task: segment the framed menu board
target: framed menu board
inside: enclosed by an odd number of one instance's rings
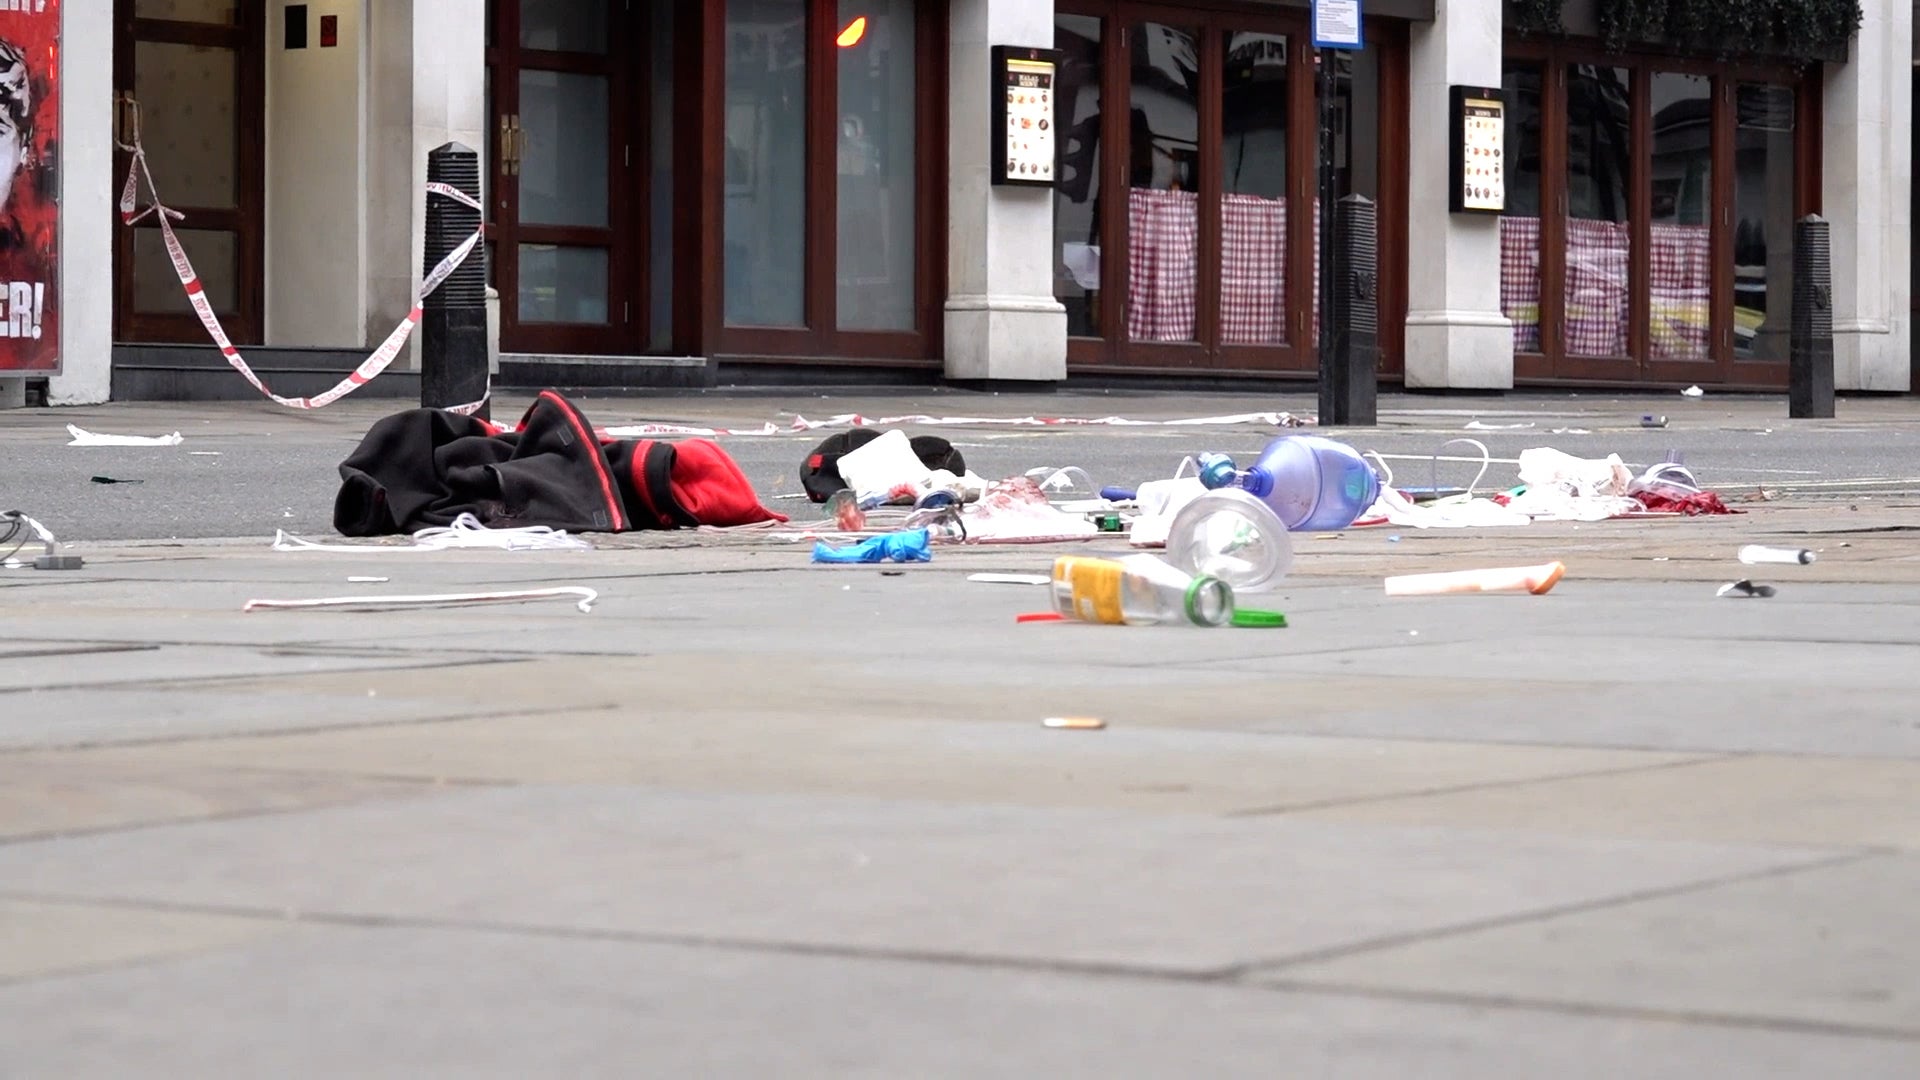
[[[1451,130],[1450,209],[1454,212],[1499,214],[1505,211],[1505,124],[1502,91],[1497,88],[1454,86],[1450,88]]]
[[[1061,53],[1050,49],[995,45],[992,49],[992,68],[990,114],[992,118],[992,184],[1054,186],[1057,168],[1056,135],[1057,76]]]

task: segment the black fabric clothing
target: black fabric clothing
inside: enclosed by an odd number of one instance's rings
[[[543,391],[512,433],[478,419],[436,409],[413,409],[379,420],[339,468],[343,480],[334,508],[334,527],[345,536],[377,536],[451,524],[461,513],[471,513],[486,527],[546,526],[573,532],[617,532],[700,524],[676,499],[672,482],[675,452],[671,444],[649,441],[600,441],[587,417],[557,392]]]

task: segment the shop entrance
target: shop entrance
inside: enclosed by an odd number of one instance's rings
[[[671,3],[632,5],[616,0],[489,0],[489,111],[491,130],[488,176],[489,265],[500,296],[502,348],[507,351],[552,354],[637,354],[648,350],[656,321],[665,332],[667,320],[655,316],[650,252],[656,230],[670,241],[670,221],[656,222],[653,208],[668,184],[654,182],[653,128],[661,105],[670,117],[672,60],[656,54],[671,45]]]
[[[240,346],[260,343],[263,325],[264,96],[265,3],[227,0],[115,0],[114,73],[117,137],[122,144],[131,137],[129,100],[138,103],[144,145],[166,202],[185,215],[175,230],[232,342]],[[152,343],[205,342],[206,335],[177,278],[156,220],[150,216],[131,228],[116,224],[114,235],[114,340]],[[130,155],[115,152],[115,183],[125,177]]]
[[[1503,73],[1507,103],[1508,205],[1501,222],[1503,312],[1515,323],[1516,377],[1782,386],[1786,383],[1791,301],[1794,221],[1818,207],[1819,85],[1786,66],[1721,64],[1604,53],[1597,48],[1509,42]]]
[[[1095,0],[1060,0],[1055,43],[1061,52],[1062,166],[1055,213],[1055,294],[1068,309],[1071,367],[1263,374],[1315,371],[1318,190],[1316,64],[1304,14],[1268,14]],[[1336,53],[1336,196],[1363,194],[1377,203],[1382,327],[1401,325],[1405,153],[1403,37],[1397,23],[1368,22],[1365,50]],[[1399,337],[1382,335],[1383,352],[1399,370]]]

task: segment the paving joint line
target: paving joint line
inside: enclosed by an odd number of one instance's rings
[[[1920,1042],[1920,1030],[1796,1017],[1717,1012],[1709,1010],[1639,1007],[1597,1002],[1582,1002],[1460,991],[1428,991],[1302,979],[1280,979],[1250,985],[1291,992],[1344,995],[1375,1000],[1534,1011],[1588,1018],[1598,1017],[1827,1036],[1886,1039],[1905,1042]]]
[[[1284,956],[1247,961],[1217,970],[1219,977],[1227,981],[1245,981],[1266,972],[1280,972],[1303,965],[1533,923],[1724,888],[1733,885],[1816,872],[1887,857],[1883,850],[1865,849],[1830,852],[1819,858],[1717,876],[1668,886],[1648,888],[1420,930],[1381,935],[1371,939],[1304,951]]]
[[[1397,793],[1382,793],[1345,798],[1335,797],[1295,804],[1280,804],[1229,811],[1224,816],[1232,818],[1276,817],[1325,809],[1443,797],[1462,793],[1502,789],[1538,783],[1551,783],[1694,767],[1738,759],[1744,755],[1728,753],[1719,754],[1701,753],[1686,760],[1628,765],[1543,775],[1472,782]]]
[[[1331,995],[1459,1007],[1464,1006],[1593,1018],[1602,1017],[1674,1024],[1920,1042],[1920,1033],[1909,1029],[1782,1017],[1721,1013],[1705,1010],[1658,1009],[1483,994],[1402,990],[1306,980],[1245,981],[1220,971],[1192,971],[1113,962],[1080,961],[659,932],[338,912],[329,913],[235,905],[84,896],[0,890],[0,898],[39,904],[120,908],[346,929],[446,931],[553,940],[613,942],[622,944],[1014,972],[1092,979],[1118,979],[1167,985],[1228,988],[1257,993]],[[134,957],[123,963],[21,976],[0,976],[0,988],[53,978],[106,973],[173,960],[181,954]]]
[[[388,672],[412,672],[462,668],[495,662],[500,658],[489,656],[454,659],[440,663],[415,663],[368,667],[347,667],[311,672],[264,672],[249,674],[167,678],[152,678],[117,681],[25,686],[0,689],[0,694],[29,694],[61,691],[114,690],[142,690],[157,691],[177,688],[204,689],[224,683],[247,682],[314,675],[358,674]],[[252,646],[252,651],[263,652],[272,647]]]
[[[133,833],[176,826],[191,826],[270,818],[309,811],[337,809],[390,800],[396,797],[417,797],[429,794],[435,789],[457,785],[417,779],[410,783],[394,782],[392,791],[363,798],[343,796],[295,805],[230,810],[164,820],[153,820],[75,829],[56,829],[10,836],[0,835],[0,850],[12,846]],[[504,786],[479,782],[461,782],[457,786],[465,788]]]
[[[140,748],[234,741],[249,739],[290,738],[319,734],[414,727],[524,717],[528,714],[523,709],[488,712],[477,711],[400,720],[343,721],[291,728],[195,733],[139,739],[93,741],[51,746],[0,746],[0,761],[10,756],[111,751],[126,748]],[[625,707],[626,703],[603,703],[566,707],[565,713],[593,713]]]

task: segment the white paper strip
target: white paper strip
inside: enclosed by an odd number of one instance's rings
[[[574,598],[579,612],[588,613],[599,595],[595,590],[582,587],[562,587],[546,589],[433,595],[342,597],[309,599],[258,599],[246,601],[243,612],[262,610],[329,609],[383,610],[391,608],[476,605],[480,604],[517,602],[555,598]]]
[[[69,446],[89,446],[93,447],[178,446],[184,441],[183,436],[178,432],[162,436],[140,436],[92,433],[70,424],[66,427],[72,437]]]

